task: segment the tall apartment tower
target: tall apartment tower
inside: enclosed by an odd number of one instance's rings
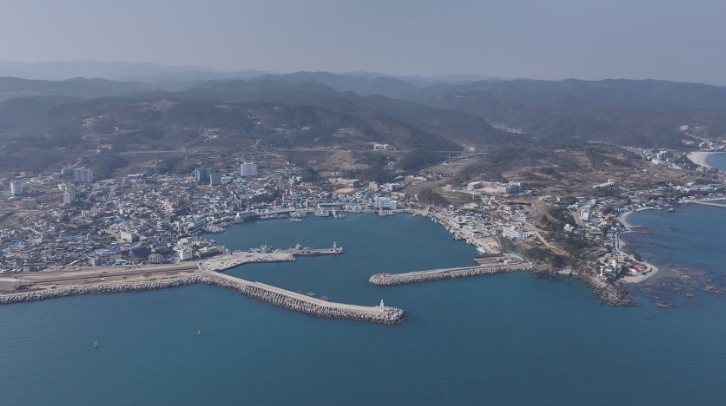
[[[195,180],[199,183],[203,182],[205,183],[210,180],[210,175],[213,173],[212,169],[208,168],[197,168],[194,172]]]
[[[19,196],[23,195],[23,187],[21,182],[17,181],[11,181],[10,184],[11,194],[14,196]]]
[[[92,170],[85,168],[74,168],[74,183],[93,183],[93,174]]]
[[[253,163],[246,163],[246,162],[241,165],[241,176],[244,177],[256,176],[258,175],[257,168],[257,164]]]
[[[222,176],[220,173],[216,173],[214,172],[209,175],[210,181],[210,185],[213,186],[221,185],[222,181]]]

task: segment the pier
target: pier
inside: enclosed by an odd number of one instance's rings
[[[382,273],[373,275],[369,278],[369,282],[374,285],[383,286],[387,286],[419,282],[440,280],[501,273],[521,272],[530,271],[532,268],[532,264],[524,261],[513,261],[508,263],[462,267],[438,269],[395,274]]]
[[[282,250],[278,250],[270,252],[246,252],[238,251],[213,257],[200,261],[200,269],[208,271],[215,271],[219,272],[241,265],[249,263],[272,262],[288,262],[295,261],[295,257],[302,257],[328,255],[338,255],[343,253],[343,249],[335,246],[332,248],[322,249],[306,248]]]
[[[204,282],[234,289],[246,296],[271,303],[277,306],[311,315],[316,317],[359,320],[382,324],[396,324],[402,322],[404,311],[398,308],[381,305],[370,307],[330,302],[261,283],[248,281],[221,273],[205,272],[204,277]]]
[[[222,255],[197,262],[186,262],[180,264],[122,268],[118,267],[89,269],[84,271],[39,273],[14,279],[14,283],[18,285],[14,293],[0,294],[0,304],[8,304],[87,294],[132,292],[182,286],[199,283],[204,283],[233,289],[250,298],[265,301],[279,307],[307,314],[315,317],[356,320],[388,325],[400,323],[403,319],[404,310],[384,305],[382,301],[379,306],[362,306],[332,302],[315,298],[258,282],[249,281],[221,273],[221,271],[247,263],[294,261],[296,256],[336,255],[343,252],[342,248],[333,247],[332,249],[319,249],[305,248],[252,253],[238,252]]]

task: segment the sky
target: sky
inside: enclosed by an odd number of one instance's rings
[[[142,62],[182,66],[204,66],[227,71],[253,69],[284,73],[299,71],[365,71],[399,75],[434,75],[467,74],[513,78],[560,79],[648,78],[726,84],[726,0],[445,0],[208,0],[200,1],[178,0],[1,0],[0,5],[0,60],[27,62],[73,61],[78,60]]]

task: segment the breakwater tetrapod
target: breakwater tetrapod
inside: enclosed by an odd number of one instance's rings
[[[373,275],[369,279],[369,283],[380,286],[387,286],[419,282],[440,280],[501,273],[520,272],[530,271],[532,268],[532,264],[524,261],[518,261],[509,263],[488,265],[438,269],[395,274],[381,273]]]
[[[335,246],[331,249],[301,248],[252,253],[242,252],[229,253],[195,263],[120,268],[116,267],[94,268],[77,272],[60,272],[26,275],[16,278],[17,287],[14,293],[0,294],[0,304],[7,304],[87,294],[132,292],[158,289],[203,283],[234,289],[246,296],[271,303],[271,304],[317,317],[358,320],[381,324],[396,324],[402,322],[404,311],[394,307],[385,306],[382,301],[379,306],[361,306],[332,302],[311,297],[261,283],[248,281],[221,273],[221,271],[245,264],[253,263],[294,261],[296,257],[342,254],[343,249]]]

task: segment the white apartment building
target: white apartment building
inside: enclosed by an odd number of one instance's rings
[[[192,259],[193,257],[193,250],[191,249],[180,249],[182,250],[178,250],[178,257],[180,261],[187,261]]]
[[[14,196],[21,196],[23,193],[23,187],[21,182],[17,181],[11,181],[10,184],[11,194]]]
[[[74,183],[93,183],[93,174],[92,170],[85,168],[74,168]]]

